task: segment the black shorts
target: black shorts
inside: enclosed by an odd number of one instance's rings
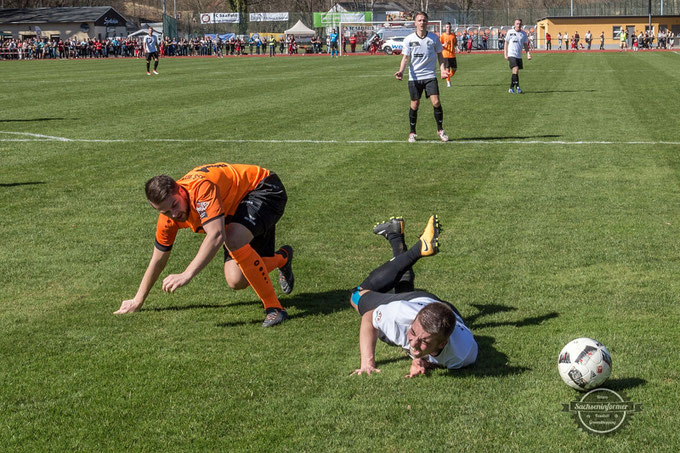
[[[409,91],[411,100],[415,101],[420,99],[422,95],[423,91],[425,91],[426,99],[433,95],[439,95],[437,79],[433,77],[433,79],[413,81],[408,82]]]
[[[159,58],[158,53],[159,52],[150,52],[146,54],[146,60],[149,61],[152,59],[156,60]]]
[[[459,311],[449,302],[442,300],[435,295],[426,291],[418,290],[417,291],[398,293],[382,293],[374,291],[369,291],[361,295],[356,305],[361,316],[370,311],[375,309],[379,306],[387,304],[396,301],[409,301],[415,299],[415,298],[426,297],[445,304],[449,306],[460,319],[463,320],[463,318]],[[361,290],[357,287],[352,290],[354,298],[354,293]]]
[[[249,245],[261,256],[266,257],[274,256],[275,251],[275,225],[284,213],[287,200],[287,194],[281,181],[275,173],[271,173],[268,177],[261,181],[253,191],[249,192],[239,204],[234,215],[225,218],[225,224],[236,223],[243,225],[255,236]],[[232,259],[226,247],[224,247],[224,262]]]
[[[357,305],[360,315],[362,315],[369,311],[376,309],[378,306],[387,304],[394,301],[406,301],[421,297],[428,297],[435,300],[440,301],[438,297],[426,291],[416,291],[401,293],[384,293],[373,291],[369,291],[361,296]]]
[[[518,67],[519,70],[523,69],[523,62],[521,58],[509,57],[508,59],[510,68]]]
[[[444,58],[444,65],[446,69],[450,69],[457,70],[457,64],[456,57],[452,57],[454,58]]]

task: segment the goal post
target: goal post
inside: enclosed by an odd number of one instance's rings
[[[340,55],[342,55],[344,50],[343,41],[349,42],[351,36],[355,35],[357,39],[357,49],[366,51],[371,38],[376,34],[380,35],[382,40],[388,39],[392,36],[402,36],[406,33],[415,32],[415,26],[413,21],[378,21],[374,22],[340,22],[338,31],[340,39],[339,46]],[[428,20],[428,30],[440,36],[442,29],[442,20]]]

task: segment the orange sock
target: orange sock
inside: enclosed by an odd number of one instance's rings
[[[277,297],[268,275],[268,267],[256,251],[248,243],[242,247],[234,251],[230,252],[231,257],[235,260],[244,275],[256,293],[264,304],[265,309],[272,308],[276,308],[283,309]]]
[[[286,264],[286,258],[284,258],[282,254],[276,253],[271,257],[262,257],[263,262],[264,262],[268,272],[270,272],[281,267]]]

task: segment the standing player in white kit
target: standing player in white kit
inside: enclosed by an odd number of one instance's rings
[[[427,98],[431,100],[434,110],[434,114],[437,125],[437,134],[442,142],[447,142],[449,138],[443,129],[443,111],[440,103],[438,85],[436,77],[436,63],[439,62],[440,66],[441,77],[445,79],[448,75],[442,54],[443,49],[439,38],[433,33],[427,31],[428,17],[425,12],[417,12],[415,18],[416,31],[405,38],[403,44],[403,55],[399,69],[394,75],[398,80],[402,80],[404,71],[409,65],[409,77],[410,109],[409,113],[410,131],[408,142],[413,143],[417,138],[416,131],[417,113],[421,97],[424,90]]]
[[[522,54],[522,48],[526,50],[527,57],[528,61],[532,59],[528,43],[528,38],[526,32],[521,29],[522,23],[522,19],[515,19],[513,28],[507,32],[504,51],[505,59],[509,61],[509,65],[512,72],[510,88],[508,93],[522,93],[519,83],[518,70],[523,69]]]

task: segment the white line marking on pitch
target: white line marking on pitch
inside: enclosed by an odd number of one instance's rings
[[[31,138],[14,138],[0,139],[0,142],[49,142],[53,141],[91,143],[131,143],[140,142],[147,143],[156,142],[179,143],[260,143],[285,144],[405,144],[405,140],[342,140],[278,139],[165,139],[161,138],[143,139],[76,139],[23,132],[14,132],[0,131],[0,134],[23,135]],[[449,140],[449,144],[522,144],[557,145],[680,145],[680,141],[605,141],[601,140],[585,141],[541,140],[485,140],[481,139],[473,140]],[[427,144],[445,144],[437,140],[421,140],[416,143]]]
[[[0,131],[0,133],[5,134],[20,135],[24,135],[42,139],[45,139],[49,141],[71,141],[70,139],[62,137],[52,136],[23,132],[14,132]]]

